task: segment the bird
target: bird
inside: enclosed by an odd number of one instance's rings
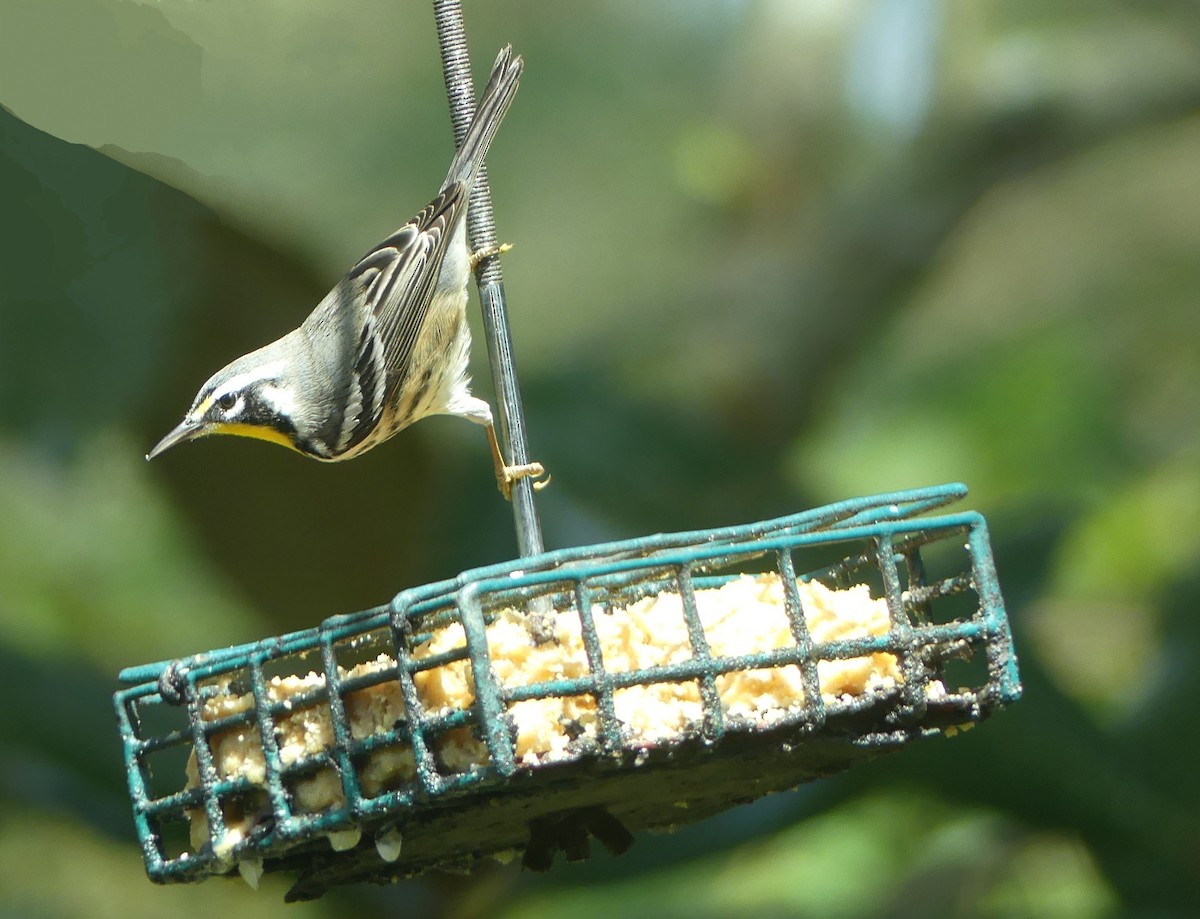
[[[202,385],[184,419],[147,453],[148,461],[180,443],[215,434],[243,436],[279,444],[322,462],[341,462],[361,455],[420,419],[433,414],[457,415],[485,427],[500,491],[510,501],[513,483],[529,476],[537,489],[549,480],[541,463],[507,464],[500,449],[490,404],[470,393],[469,360],[471,337],[465,314],[469,278],[479,262],[506,251],[506,245],[470,252],[465,231],[469,199],[490,145],[515,96],[525,62],[506,45],[497,56],[476,111],[436,197],[414,217],[375,246],[350,269],[294,331],[223,366]]]

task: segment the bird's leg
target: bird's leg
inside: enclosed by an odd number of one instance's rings
[[[503,244],[490,246],[482,248],[470,254],[470,267],[473,272],[481,261],[486,259],[500,255],[509,251],[513,248],[512,244],[504,243]]]
[[[510,466],[505,461],[498,442],[494,424],[489,421],[486,425],[486,431],[494,463],[498,488],[507,500],[511,501],[511,492],[513,483],[522,478],[534,478],[533,486],[536,491],[543,488],[551,481],[543,465],[537,462]]]

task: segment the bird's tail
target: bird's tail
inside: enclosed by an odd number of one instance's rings
[[[511,45],[503,47],[498,55],[472,121],[449,169],[443,189],[456,182],[462,182],[469,187],[483,162],[491,142],[515,95],[523,68],[523,58],[513,55]]]

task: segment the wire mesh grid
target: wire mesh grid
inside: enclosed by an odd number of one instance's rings
[[[522,852],[528,866],[546,867],[557,848],[581,857],[589,833],[615,851],[628,843],[626,828],[663,827],[695,820],[728,806],[823,775],[942,729],[979,720],[1021,694],[1016,665],[983,517],[971,512],[912,519],[966,493],[953,485],[849,501],[773,521],[566,550],[463,573],[454,579],[402,592],[386,607],[331,618],[314,629],[191,658],[175,668],[185,704],[170,706],[159,690],[162,663],[123,672],[128,687],[115,695],[136,824],[151,879],[183,882],[240,868],[299,871],[292,898],[314,897],[338,882],[385,879]],[[751,653],[714,652],[701,608],[709,593],[748,575],[778,578],[790,641]],[[662,664],[626,669],[610,664],[601,633],[615,610],[667,593],[678,598],[685,652]],[[581,667],[533,682],[506,682],[492,631],[498,621],[525,620],[528,647],[561,641],[556,629],[569,618],[582,646]],[[886,604],[886,627],[880,633],[821,641],[813,637],[804,589],[813,580],[833,589],[863,583]],[[665,736],[639,736],[621,706],[622,692],[657,686],[687,687],[693,702],[688,718]],[[769,720],[732,711],[723,694],[729,680],[746,673],[778,673],[798,671],[800,692]],[[548,726],[558,744],[551,755],[522,754],[514,714],[522,703],[583,699],[587,716]],[[889,684],[841,696],[822,686],[822,667],[882,654],[893,656],[899,676]],[[436,695],[437,685],[460,682],[456,704]]]

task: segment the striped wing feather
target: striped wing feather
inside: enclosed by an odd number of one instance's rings
[[[350,271],[349,278],[364,281],[367,304],[374,318],[378,336],[383,345],[383,356],[388,379],[388,399],[395,385],[405,374],[417,340],[426,320],[454,225],[466,201],[464,185],[455,183],[444,190],[414,218],[376,246]]]

